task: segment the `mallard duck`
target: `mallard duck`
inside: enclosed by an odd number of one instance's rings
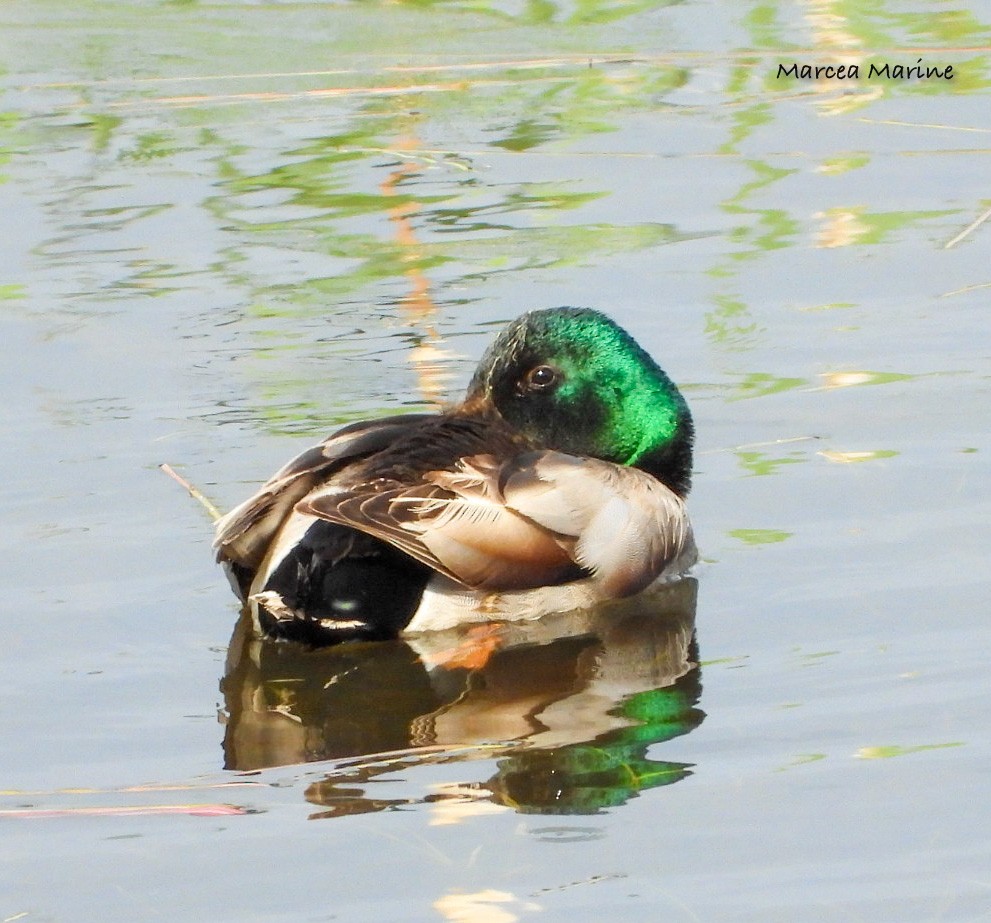
[[[377,639],[474,622],[538,617],[554,611],[571,611],[638,594],[692,566],[697,555],[684,500],[691,486],[693,424],[688,406],[675,384],[625,330],[597,310],[565,307],[529,312],[507,326],[484,354],[461,403],[443,413],[394,416],[345,426],[282,467],[257,493],[217,522],[215,547],[237,593],[250,610],[259,633],[320,646],[355,639]]]

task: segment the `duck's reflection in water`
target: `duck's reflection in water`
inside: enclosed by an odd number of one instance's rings
[[[224,745],[227,769],[247,770],[322,760],[338,760],[326,778],[308,787],[307,800],[327,808],[317,816],[334,816],[380,810],[419,801],[503,804],[522,812],[580,814],[623,803],[641,790],[675,782],[688,774],[691,765],[648,758],[648,746],[692,731],[705,716],[696,706],[701,690],[694,626],[697,583],[684,577],[648,599],[608,606],[599,611],[552,616],[533,623],[495,623],[449,632],[425,634],[398,641],[352,644],[312,651],[287,643],[253,640],[247,622],[239,623],[231,643],[223,689],[228,713]],[[473,759],[496,759],[496,773],[484,783],[443,786],[425,798],[375,798],[363,788],[372,778],[426,763],[462,762]]]

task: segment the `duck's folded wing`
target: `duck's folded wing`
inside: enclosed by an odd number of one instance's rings
[[[619,598],[641,591],[676,562],[686,566],[694,561],[695,547],[691,526],[683,500],[655,478],[639,469],[555,452],[543,452],[521,457],[515,467],[503,472],[502,489],[507,506],[542,527],[571,538],[569,549],[575,561],[592,574],[606,596]]]
[[[544,586],[587,577],[595,578],[604,596],[627,596],[647,586],[691,544],[691,533],[682,501],[652,477],[638,470],[548,451],[525,453],[501,464],[490,456],[480,455],[462,459],[455,471],[428,471],[420,484],[405,487],[390,482],[318,489],[297,504],[300,511],[359,529],[391,543],[454,580],[476,589],[508,590]]]
[[[334,471],[351,461],[384,449],[409,432],[411,428],[433,416],[424,414],[410,414],[349,425],[334,433],[321,443],[306,450],[283,467],[251,497],[221,518],[216,525],[214,545],[219,560],[231,562],[251,572],[258,568],[275,535],[296,504]]]

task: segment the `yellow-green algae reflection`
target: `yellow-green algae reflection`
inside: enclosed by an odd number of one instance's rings
[[[71,16],[55,4],[45,7],[45,28],[32,30],[31,54],[68,59],[86,78],[60,87],[73,132],[88,131],[99,159],[120,166],[206,155],[215,166],[217,193],[206,205],[228,242],[213,269],[248,291],[259,350],[293,347],[286,322],[375,303],[409,332],[395,346],[410,353],[420,374],[422,403],[435,404],[447,395],[443,369],[452,357],[435,322],[439,308],[465,305],[481,295],[492,277],[585,265],[692,236],[671,220],[602,223],[583,215],[610,193],[608,180],[586,170],[581,180],[558,180],[555,161],[592,136],[617,132],[624,120],[641,114],[692,117],[691,107],[668,102],[702,64],[697,55],[659,51],[621,25],[669,2],[465,3],[336,3],[319,13],[287,7],[252,7],[252,31],[242,28],[234,6],[176,2],[139,10],[125,5],[81,4]],[[972,92],[988,85],[988,56],[970,50],[987,38],[987,27],[963,10],[926,13],[835,2],[810,5],[804,14],[814,45],[794,52],[866,66],[879,49],[952,41],[959,78],[948,87],[936,83],[795,83],[775,78],[777,62],[789,59],[789,5],[763,2],[740,19],[751,40],[725,71],[726,135],[717,154],[740,161],[743,180],[721,206],[740,221],[730,236],[738,245],[708,268],[715,282],[705,328],[716,346],[744,351],[761,337],[759,314],[734,284],[739,264],[800,243],[808,217],[795,209],[763,205],[771,190],[810,168],[835,176],[872,167],[867,151],[830,152],[818,164],[791,150],[772,157],[744,153],[746,144],[775,117],[775,105],[806,96],[827,116],[892,95]],[[823,209],[813,242],[816,247],[875,245],[914,226],[952,214],[952,209],[893,210],[840,200]],[[258,403],[272,429],[288,431],[349,418],[343,407],[321,414],[313,397],[260,361],[244,373],[256,381]],[[129,273],[116,287],[151,295],[172,290],[182,269],[172,262],[122,256]],[[546,159],[540,177],[495,184],[487,181],[488,159],[515,155]],[[85,219],[95,231],[148,218],[167,205],[151,202],[128,209],[86,208]],[[251,130],[268,131],[273,111],[281,125],[274,156],[259,157],[252,145]],[[797,383],[784,376],[762,385],[749,370],[740,384],[741,395],[765,394]],[[68,47],[54,44],[59,29],[76,29],[83,10],[86,30]],[[302,271],[285,272],[287,254],[311,254]],[[123,55],[133,61],[131,80],[109,67]],[[292,44],[291,68],[269,35]],[[613,52],[589,56],[588,35]],[[122,29],[129,35],[129,51],[113,44]],[[13,45],[11,63],[29,52]],[[264,251],[274,258],[254,261],[248,255]],[[154,66],[141,60],[154,47]]]

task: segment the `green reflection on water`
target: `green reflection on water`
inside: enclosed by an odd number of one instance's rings
[[[9,163],[12,156],[15,140],[15,132],[19,125],[20,120],[16,113],[8,112],[0,112],[0,169]],[[0,183],[7,182],[9,178],[4,172],[0,172]]]
[[[120,117],[102,113],[93,113],[87,116],[93,136],[92,144],[95,152],[105,152],[109,147],[115,131],[120,127],[123,121]]]
[[[871,161],[869,155],[862,153],[855,154],[851,153],[824,158],[820,167],[821,172],[828,175],[837,175],[855,170],[865,166]]]
[[[797,767],[820,761],[827,758],[826,753],[808,753],[797,755],[792,761],[785,765],[778,768],[776,771],[785,771]]]
[[[742,20],[750,35],[754,48],[774,48],[783,46],[783,39],[781,33],[783,28],[779,14],[779,4],[774,2],[755,3]]]
[[[753,372],[740,375],[734,387],[735,393],[728,400],[736,400],[760,397],[796,389],[808,385],[808,380],[801,378],[776,376],[768,373]]]
[[[731,529],[727,534],[749,545],[771,544],[783,542],[795,534],[787,531],[768,529]]]
[[[805,454],[800,452],[792,452],[782,456],[772,456],[767,453],[751,451],[737,451],[736,454],[742,467],[752,475],[757,476],[765,476],[775,474],[781,466],[800,463],[806,460]]]
[[[961,42],[987,41],[990,34],[987,24],[978,20],[970,11],[949,8],[943,3],[938,16],[931,10],[898,10],[891,4],[879,0],[869,3],[861,3],[854,0],[833,0],[828,5],[833,16],[842,21],[844,31],[858,38],[864,47],[882,48],[897,47],[908,38],[919,44],[945,45]]]
[[[0,301],[10,301],[24,298],[26,295],[25,286],[18,284],[0,284]]]
[[[884,759],[933,750],[959,747],[964,745],[963,741],[948,742],[916,745],[912,746],[891,745],[871,746],[861,748],[857,751],[856,756],[863,759]]]
[[[185,149],[176,144],[170,134],[165,132],[152,132],[136,136],[130,149],[122,151],[117,158],[122,161],[145,161],[171,158]],[[93,124],[94,134],[94,146],[99,149],[100,145],[106,146],[113,126],[106,120]]]
[[[514,14],[507,11],[498,4],[479,0],[397,0],[400,5],[413,9],[428,11],[440,9],[449,10],[464,10],[527,24],[539,25],[557,22],[565,24],[588,24],[609,22],[648,10],[673,5],[681,0],[581,0],[573,0],[571,4],[555,3],[550,0],[524,0],[519,11]],[[378,6],[387,6],[378,2]]]
[[[143,181],[191,154],[204,152],[216,173],[216,195],[203,204],[225,241],[210,269],[246,291],[251,338],[281,338],[289,354],[325,355],[290,324],[319,316],[337,320],[361,305],[362,317],[386,325],[396,318],[411,335],[396,351],[442,342],[429,327],[443,311],[469,303],[498,274],[527,283],[527,274],[595,265],[620,255],[689,239],[676,223],[658,221],[602,222],[590,206],[615,192],[611,177],[585,171],[577,181],[558,179],[555,158],[588,153],[581,145],[593,135],[631,127],[631,115],[670,115],[673,96],[702,66],[660,53],[627,27],[606,32],[590,28],[670,5],[670,0],[576,0],[570,4],[536,0],[512,6],[484,0],[341,3],[321,10],[326,29],[315,30],[305,6],[199,6],[194,17],[176,4],[147,8],[121,3],[113,9],[84,0],[73,15],[53,5],[30,34],[39,41],[31,54],[15,48],[13,58],[62,60],[80,70],[76,108],[85,112],[94,151],[115,153],[117,163]],[[734,224],[710,274],[716,278],[739,276],[745,263],[795,245],[807,233],[808,217],[767,202],[796,171],[794,154],[754,156],[796,85],[770,77],[793,24],[792,10],[768,1],[743,11],[744,46],[714,66],[726,87],[714,104],[725,107],[724,134],[709,147],[745,172],[719,206]],[[831,22],[872,53],[926,36],[978,44],[989,31],[971,15],[943,9],[946,19],[895,10],[881,1],[865,8],[829,2]],[[856,204],[823,212],[842,215],[848,243],[881,244],[955,212],[945,210],[872,212]],[[711,341],[728,350],[751,349],[765,331],[739,290],[714,292],[704,327]],[[311,394],[287,397],[303,378],[288,361],[257,383],[276,429],[297,429],[320,416]],[[127,275],[110,286],[127,296],[173,292],[182,266],[150,259],[128,262]],[[806,385],[803,379],[744,373],[729,399],[757,397]],[[87,218],[109,231],[154,216],[162,205],[88,209]],[[839,174],[864,167],[873,153],[847,150],[823,160],[823,172]],[[530,181],[491,181],[490,160],[517,157]],[[299,271],[263,272],[251,249],[306,263]],[[927,92],[958,91],[987,70],[974,56],[951,87],[934,84]],[[78,26],[79,15],[87,16],[84,40],[56,54],[59,29]],[[766,473],[793,460],[740,459],[751,473]],[[828,36],[810,19],[816,55],[831,53]],[[273,141],[252,134],[275,125],[291,127]],[[134,39],[125,50],[113,44],[124,29]],[[478,41],[466,50],[463,35],[471,27]],[[337,355],[353,356],[362,346],[354,342]],[[614,50],[589,59],[587,47]],[[114,84],[87,86],[85,78]],[[355,372],[358,391],[366,373]]]
[[[639,792],[678,781],[690,775],[691,767],[687,764],[651,759],[646,756],[646,747],[687,733],[701,722],[704,714],[694,706],[698,693],[697,686],[683,685],[638,693],[613,711],[638,723],[602,736],[594,744],[575,744],[553,749],[521,751],[499,762],[497,776],[488,782],[496,795],[522,813],[561,814],[586,814],[623,804]]]
[[[748,304],[736,297],[716,294],[713,299],[717,306],[714,310],[705,312],[705,331],[712,341],[722,346],[732,349],[742,349],[751,346],[755,336],[763,328],[754,320]]]
[[[591,66],[575,70],[564,79],[556,79],[546,88],[535,82],[531,88],[522,84],[523,94],[516,87],[510,95],[518,99],[518,111],[523,114],[515,119],[504,129],[506,134],[491,142],[494,146],[513,151],[525,151],[556,140],[615,130],[622,115],[640,111],[654,111],[661,106],[664,95],[688,83],[689,69],[652,62],[639,62],[637,66],[620,69]],[[496,112],[506,111],[505,100],[484,94]],[[449,105],[454,100],[448,99],[444,102]]]
[[[718,149],[719,154],[736,154],[741,143],[751,137],[758,128],[770,124],[774,118],[774,110],[769,104],[761,102],[753,103],[747,95],[747,102],[734,110],[731,117],[731,127],[728,138]],[[742,93],[753,73],[753,61],[748,57],[732,69],[730,79],[730,95],[736,95]]]
[[[222,193],[209,204],[223,224],[254,242],[327,256],[334,272],[310,275],[289,285],[257,286],[258,293],[284,294],[277,308],[265,303],[264,313],[285,316],[327,310],[327,303],[389,285],[410,288],[419,313],[430,312],[440,291],[428,274],[444,266],[444,288],[479,283],[492,274],[590,264],[615,254],[688,239],[670,224],[647,222],[628,224],[563,222],[563,216],[609,194],[608,187],[548,180],[495,185],[486,182],[476,166],[477,154],[426,149],[419,135],[453,108],[460,119],[501,136],[489,144],[519,151],[614,128],[619,113],[658,106],[658,97],[686,79],[682,72],[652,63],[639,66],[549,68],[551,72],[492,68],[476,80],[467,79],[447,93],[419,93],[414,84],[403,97],[372,98],[356,106],[344,128],[283,151],[277,163],[262,173],[242,169],[236,149],[224,153],[220,164]]]
[[[832,207],[824,212],[826,229],[821,236],[821,244],[825,246],[841,245],[875,245],[884,242],[896,232],[903,232],[914,226],[951,215],[960,214],[961,209],[916,211],[869,212],[863,207]],[[831,226],[839,226],[837,231]]]

